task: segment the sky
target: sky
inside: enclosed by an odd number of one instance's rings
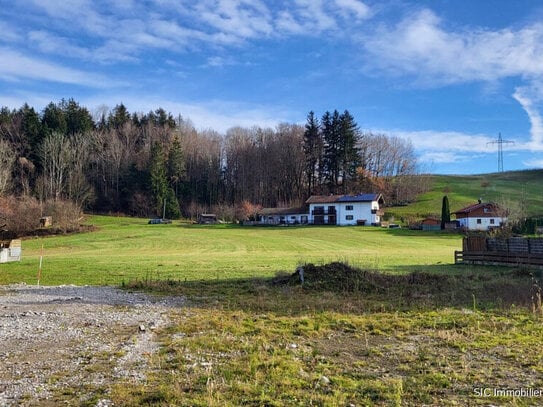
[[[197,129],[212,129],[222,133],[232,126],[274,127],[281,122],[304,124],[309,110],[319,117],[327,111],[350,111],[362,131],[397,136],[412,143],[422,172],[445,174],[478,174],[498,171],[498,136],[511,143],[503,144],[503,170],[543,169],[543,3],[539,0],[205,0],[0,0],[0,105],[18,110],[25,102],[41,112],[48,103],[73,98],[95,115],[122,103],[132,112],[148,112],[161,107],[176,116],[190,119]]]

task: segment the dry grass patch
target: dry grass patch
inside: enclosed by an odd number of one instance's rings
[[[344,265],[332,265],[359,280],[355,291],[344,276],[329,281],[325,291],[321,282],[310,283],[311,274],[306,271],[304,286],[296,283],[296,276],[282,276],[274,279],[191,283],[159,282],[140,282],[133,285],[170,293],[177,292],[192,298],[192,306],[173,313],[174,324],[160,332],[161,352],[145,386],[136,387],[116,386],[113,397],[122,404],[235,406],[240,405],[488,405],[538,405],[541,399],[481,398],[474,393],[476,387],[518,388],[523,387],[543,388],[543,359],[540,352],[543,324],[539,314],[530,312],[530,295],[532,277],[517,273],[489,276],[431,276],[427,275],[387,276],[367,272],[351,270]],[[508,289],[509,284],[523,294],[516,298],[496,288]]]

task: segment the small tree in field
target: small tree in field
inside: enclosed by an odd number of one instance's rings
[[[236,209],[236,218],[239,220],[256,220],[258,213],[262,210],[262,206],[254,204],[244,199]]]
[[[441,230],[445,229],[445,224],[449,222],[450,222],[450,211],[448,198],[445,194],[445,196],[443,196],[442,204],[441,219]]]

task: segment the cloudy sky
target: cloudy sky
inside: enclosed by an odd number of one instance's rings
[[[504,170],[543,168],[543,2],[536,0],[230,0],[16,0],[0,0],[0,105],[18,109],[25,101],[40,111],[48,103],[73,98],[94,113],[122,102],[132,112],[146,112],[160,107],[191,120],[198,129],[210,128],[222,132],[233,126],[275,126],[278,122],[304,123],[310,109],[320,116],[327,110],[350,110],[362,130],[388,134],[411,140],[425,172],[460,174],[497,171],[497,145],[492,143],[499,135],[515,144],[504,144]]]

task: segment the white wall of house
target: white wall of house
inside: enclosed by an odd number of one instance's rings
[[[463,218],[457,219],[460,227],[466,228],[469,230],[482,231],[486,231],[494,227],[498,227],[507,219],[499,217],[467,217]]]
[[[262,215],[260,219],[259,223],[264,224],[274,225],[285,224],[308,224],[309,214],[281,214],[283,215],[273,214],[270,215]]]
[[[372,209],[378,210],[378,202],[355,202],[351,203],[345,202],[347,203],[339,203],[337,208],[338,212],[338,225],[356,225],[358,220],[365,220],[366,225],[379,223],[379,215],[372,213]]]
[[[328,211],[329,207],[334,207],[336,211],[336,224],[344,226],[351,225],[357,225],[357,221],[364,220],[366,225],[376,224],[380,222],[379,214],[371,212],[377,212],[379,209],[379,205],[377,201],[373,201],[371,202],[347,202],[319,204],[310,204],[310,222],[314,224],[314,216],[313,214],[316,207],[324,207],[325,213],[327,213],[324,218],[325,223],[328,223],[329,218]]]

